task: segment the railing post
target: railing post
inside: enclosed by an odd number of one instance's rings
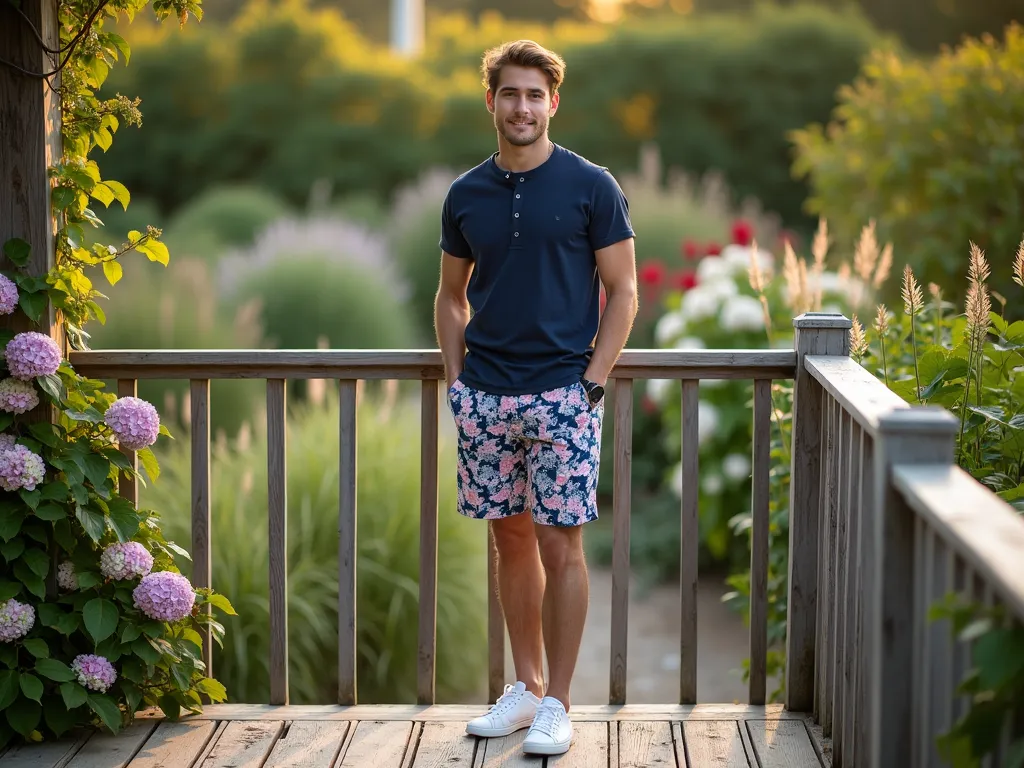
[[[869,753],[868,768],[903,767],[912,765],[912,693],[918,681],[914,680],[914,625],[916,612],[927,610],[925,606],[914,606],[915,545],[913,512],[893,485],[892,471],[895,464],[953,463],[957,420],[945,409],[934,407],[896,409],[880,418],[876,437],[874,479],[874,516],[861,522],[870,526],[873,573],[870,583],[870,594],[865,595],[865,615],[864,636],[868,645],[867,718]]]
[[[793,320],[795,330],[794,345],[797,355],[793,395],[790,494],[788,596],[785,705],[789,711],[810,712],[814,704],[819,523],[821,511],[820,490],[823,390],[806,369],[803,359],[808,355],[844,356],[849,354],[849,332],[851,321],[839,313],[804,313]]]

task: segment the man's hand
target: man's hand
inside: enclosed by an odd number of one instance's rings
[[[440,282],[435,302],[435,329],[443,361],[447,383],[450,388],[463,370],[465,355],[465,330],[470,318],[470,308],[466,292],[475,263],[471,260],[458,258],[446,253],[442,252],[440,271]]]
[[[607,295],[607,301],[600,324],[594,351],[584,377],[605,387],[608,377],[630,334],[638,309],[637,287],[634,240],[630,238],[595,252],[599,275]]]

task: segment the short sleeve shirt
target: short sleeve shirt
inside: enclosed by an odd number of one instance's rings
[[[609,171],[556,144],[551,156],[536,169],[519,173],[503,170],[495,162],[496,155],[457,178],[448,191],[442,207],[440,248],[452,256],[475,261],[467,292],[472,314],[465,335],[467,353],[460,382],[482,391],[507,395],[534,394],[577,382],[588,366],[599,324],[600,284],[594,252],[634,236],[625,195]]]

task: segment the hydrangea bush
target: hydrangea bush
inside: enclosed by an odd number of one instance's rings
[[[200,631],[207,627],[219,643],[225,631],[208,606],[233,615],[229,601],[207,589],[195,589],[177,569],[175,556],[188,558],[187,552],[163,538],[157,512],[139,507],[120,493],[122,479],[129,475],[142,485],[159,477],[159,468],[151,448],[160,435],[170,436],[153,405],[137,398],[115,398],[102,383],[77,375],[56,340],[36,330],[0,333],[0,552],[5,566],[0,571],[0,749],[14,738],[37,741],[61,736],[77,726],[95,726],[119,732],[142,707],[159,707],[170,718],[202,708],[202,695],[215,702],[227,698],[222,684],[205,676]],[[94,146],[106,149],[122,120],[138,122],[137,106],[123,96],[101,102],[94,96],[112,65],[130,53],[122,37],[103,30],[104,18],[140,12],[149,0],[110,0],[103,15],[94,14],[92,4],[71,0],[61,3],[61,43],[67,53],[57,93],[61,103],[63,154],[51,171],[53,213],[56,220],[55,265],[43,276],[28,272],[32,248],[46,248],[15,237],[2,245],[9,269],[0,278],[0,315],[22,314],[36,324],[54,306],[70,347],[86,348],[86,322],[105,319],[97,300],[104,297],[85,275],[85,268],[99,265],[111,286],[121,278],[120,258],[134,252],[165,265],[169,257],[156,229],[129,233],[125,244],[85,246],[85,226],[103,226],[90,204],[130,203],[128,191],[116,181],[102,180],[96,163],[87,159]],[[157,18],[200,16],[197,0],[153,0]],[[136,471],[124,452],[136,450],[144,471]],[[7,326],[25,328],[22,317]]]

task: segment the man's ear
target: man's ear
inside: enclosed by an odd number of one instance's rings
[[[492,115],[494,112],[494,95],[492,91],[488,89],[485,95],[485,103],[488,110]]]
[[[555,92],[552,96],[551,101],[551,105],[549,111],[549,115],[553,116],[557,110],[560,100],[560,96],[558,92]]]

